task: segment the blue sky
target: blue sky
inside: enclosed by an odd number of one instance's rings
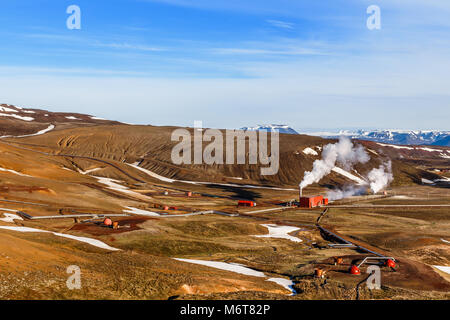
[[[193,125],[194,120],[202,120],[205,126],[234,128],[266,123],[285,123],[299,130],[310,128],[384,128],[449,130],[450,106],[450,2],[446,0],[320,0],[226,0],[222,1],[208,0],[17,0],[2,2],[0,6],[0,102],[59,111],[87,113],[130,123],[162,125]],[[374,4],[381,8],[381,30],[370,30],[366,27],[367,7]],[[81,30],[69,30],[66,26],[68,5],[78,5],[81,9]]]

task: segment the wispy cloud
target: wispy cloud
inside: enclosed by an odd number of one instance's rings
[[[125,41],[122,42],[118,41],[113,41],[109,42],[104,40],[100,40],[94,37],[84,37],[53,33],[31,33],[29,34],[18,34],[18,36],[22,36],[28,38],[40,40],[44,40],[48,42],[52,42],[56,45],[54,46],[58,46],[62,43],[82,45],[85,47],[101,47],[117,49],[140,51],[155,52],[166,51],[169,49],[153,46],[149,46],[145,44],[139,43],[132,43]]]
[[[215,48],[210,51],[215,54],[230,55],[234,54],[243,55],[286,55],[290,56],[301,55],[325,55],[327,54],[314,49],[306,48],[302,48],[290,49],[278,50],[262,49],[240,48]]]
[[[266,22],[267,22],[273,26],[285,29],[294,29],[295,24],[293,23],[277,20],[266,20]]]
[[[167,49],[165,48],[153,47],[144,45],[125,43],[112,43],[96,42],[95,45],[102,47],[107,47],[117,49],[125,49],[130,50],[147,51],[154,52],[167,51]]]

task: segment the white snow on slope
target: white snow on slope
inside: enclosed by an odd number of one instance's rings
[[[14,223],[14,220],[23,220],[23,218],[15,214],[5,213],[3,213],[4,217],[5,218],[0,218],[0,222],[1,221],[9,223]]]
[[[421,148],[417,148],[417,149],[430,152],[442,152],[442,150],[440,149],[434,149],[422,147]]]
[[[434,182],[430,180],[423,178],[421,180],[423,184],[433,184]]]
[[[13,170],[7,169],[0,167],[0,171],[11,173],[15,174],[20,176],[31,177],[31,176],[24,174],[21,173]]]
[[[450,274],[450,267],[448,266],[433,266],[438,269],[439,269],[439,270],[444,272],[448,274]]]
[[[113,179],[102,177],[93,176],[99,181],[99,182],[105,185],[107,185],[108,189],[131,195],[135,197],[143,198],[147,198],[146,196],[134,191],[130,190],[129,188],[119,184],[119,181]]]
[[[123,212],[130,213],[138,215],[147,216],[161,216],[160,214],[153,212],[136,208],[132,207],[125,207],[128,209],[124,210],[123,211]]]
[[[303,152],[304,154],[318,156],[318,153],[313,149],[309,147],[308,147],[304,149]]]
[[[27,121],[32,121],[35,119],[31,117],[28,117],[20,116],[13,114],[8,114],[0,113],[0,116],[7,117],[12,117],[20,120]]]
[[[299,230],[301,230],[299,228],[290,226],[282,226],[271,224],[263,224],[262,226],[266,227],[268,229],[269,233],[270,234],[264,235],[255,235],[255,237],[264,238],[275,238],[286,239],[295,242],[302,242],[302,240],[296,237],[289,235],[289,233]]]
[[[389,147],[390,147],[398,149],[404,149],[411,150],[415,150],[415,148],[411,147],[402,146],[394,145],[379,143],[377,144],[382,146]]]
[[[233,272],[245,275],[259,277],[265,277],[265,273],[251,269],[241,265],[222,262],[212,261],[201,260],[187,259],[175,258],[175,260],[191,263],[196,264],[198,264],[210,267],[219,269]]]
[[[0,138],[9,138],[11,137],[16,138],[20,138],[34,136],[41,135],[46,133],[54,129],[56,127],[53,125],[51,125],[45,129],[39,131],[39,132],[32,134],[18,136],[14,136],[10,135],[2,136]]]
[[[0,111],[3,112],[11,112],[18,113],[18,111],[17,110],[6,107],[4,107],[0,106]]]
[[[292,295],[294,295],[294,291],[293,286],[294,284],[292,280],[281,278],[270,278],[266,280],[269,281],[274,282],[276,283],[283,287],[292,292]]]
[[[41,130],[36,133],[27,135],[17,136],[17,138],[26,137],[28,137],[42,135],[48,132],[53,130],[56,127],[53,124],[51,125],[45,129]]]
[[[194,264],[198,264],[218,269],[233,272],[244,275],[265,278],[267,277],[263,272],[257,271],[239,264],[219,262],[215,261],[198,260],[190,259],[185,259],[175,258],[175,260]],[[293,290],[293,281],[288,279],[280,278],[270,278],[265,281],[275,282],[290,291],[293,296],[295,293]]]
[[[170,179],[159,175],[153,172],[146,169],[142,168],[137,165],[139,164],[138,162],[133,164],[127,164],[130,166],[145,173],[150,176],[162,181],[164,181],[170,183],[177,181],[177,180]]]
[[[49,233],[53,234],[53,235],[66,238],[89,244],[93,246],[108,250],[115,251],[119,251],[120,249],[115,248],[108,245],[101,241],[95,239],[84,237],[80,237],[67,234],[65,234],[54,232],[38,229],[26,227],[1,226],[0,225],[0,229],[2,229],[12,231],[24,232]]]
[[[178,180],[167,178],[159,175],[149,170],[142,168],[138,166],[138,163],[130,164],[126,164],[145,173],[150,176],[159,180],[170,183],[177,182],[192,184],[201,184],[206,185],[210,184],[223,186],[238,187],[243,188],[266,189],[276,190],[293,191],[297,191],[298,189],[281,188],[273,187],[269,187],[249,185],[228,184],[209,182],[194,181]]]
[[[64,118],[71,120],[81,120],[73,116],[67,116]]]
[[[367,184],[367,182],[356,176],[338,167],[335,167],[331,170],[346,177],[356,182],[361,185],[363,185]]]
[[[84,175],[97,171],[102,169],[104,168],[92,168],[94,169],[89,169],[85,171],[83,171],[80,169],[78,169],[78,172]],[[71,171],[73,170],[67,169]]]
[[[440,239],[445,243],[450,244],[450,241],[444,240],[446,239]]]

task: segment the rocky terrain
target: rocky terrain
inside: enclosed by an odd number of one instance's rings
[[[276,176],[262,176],[257,165],[174,165],[169,155],[176,142],[170,141],[174,127],[134,126],[78,114],[59,113],[1,105],[0,170],[0,298],[5,299],[421,299],[449,299],[449,275],[443,270],[450,265],[449,244],[450,201],[448,147],[399,146],[369,141],[357,142],[371,158],[350,168],[334,168],[329,175],[304,189],[304,195],[327,195],[331,190],[356,184],[367,177],[368,173],[389,160],[392,164],[393,181],[383,192],[352,196],[331,202],[326,212],[321,208],[306,209],[286,205],[298,197],[298,184],[323,156],[324,147],[337,140],[293,134],[280,134],[280,170]],[[396,272],[382,266],[382,289],[373,291],[360,284],[365,278],[366,266],[361,267],[362,274],[358,276],[348,274],[349,266],[372,254],[366,249],[397,259]],[[81,289],[69,290],[66,284],[68,278],[67,267],[77,265],[82,271]],[[318,226],[357,246],[340,249],[329,245],[339,242]],[[236,207],[237,200],[253,200],[258,207]],[[118,224],[115,229],[104,224],[106,216]],[[313,277],[317,268],[324,270],[324,277]],[[334,265],[334,257],[343,257],[343,264]]]

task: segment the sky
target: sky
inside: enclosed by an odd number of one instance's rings
[[[134,124],[193,126],[195,120],[202,120],[205,127],[232,128],[262,124],[286,124],[300,131],[311,129],[349,128],[437,130],[450,130],[450,0],[438,0],[207,0],[17,0],[0,2],[0,102],[55,111],[84,113]],[[378,5],[381,13],[381,28],[372,30],[367,27],[367,7]],[[81,11],[80,29],[69,29],[67,7],[77,5]]]

